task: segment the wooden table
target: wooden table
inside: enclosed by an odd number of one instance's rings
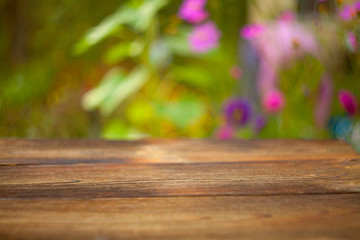
[[[360,155],[344,142],[332,140],[260,140],[240,141],[194,140],[144,140],[136,142],[92,140],[12,140],[0,140],[0,239],[92,239],[97,240],[133,238],[142,239],[169,239],[173,238],[204,239],[360,239]]]

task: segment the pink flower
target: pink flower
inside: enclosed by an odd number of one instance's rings
[[[204,20],[208,17],[208,13],[204,10],[207,0],[185,0],[180,7],[179,14],[178,14],[180,18],[187,21],[191,23],[198,23]]]
[[[247,39],[251,39],[256,38],[262,34],[264,32],[265,28],[263,25],[259,24],[251,24],[244,27],[240,30],[240,34],[243,38]]]
[[[315,105],[314,111],[315,123],[317,127],[322,128],[326,127],[330,113],[332,103],[333,91],[333,84],[330,77],[326,75],[324,75],[321,82],[317,101]]]
[[[219,129],[218,130],[216,134],[216,137],[219,139],[225,140],[233,138],[235,134],[234,128],[231,125],[227,124],[223,126]]]
[[[221,35],[221,32],[219,31],[214,23],[210,21],[207,22],[202,24],[194,27],[192,32],[190,33],[188,37],[188,41],[193,52],[198,53],[204,53],[218,46],[218,42]]]
[[[284,12],[279,16],[278,21],[282,22],[286,22],[290,23],[295,21],[296,17],[294,13],[291,11],[286,11]]]
[[[307,54],[318,55],[318,48],[317,43],[312,33],[300,24],[288,22],[278,22],[278,23],[266,26],[266,30],[254,41],[250,40],[259,55],[260,61],[258,80],[258,90],[261,95],[269,90],[276,87],[276,74],[281,67],[288,65],[291,61],[302,57]]]
[[[359,13],[360,11],[360,1],[356,1],[358,2],[355,2],[353,6],[356,12]]]
[[[281,54],[280,59],[285,65],[289,60],[294,59],[301,57],[307,53],[317,55],[317,46],[316,41],[312,33],[305,28],[298,24],[283,24],[279,23],[275,30],[277,45],[277,49],[280,49]]]
[[[231,77],[233,77],[235,79],[240,79],[242,75],[242,71],[240,67],[236,66],[232,66],[230,69],[230,73]]]
[[[273,90],[270,90],[265,94],[263,98],[262,105],[264,109],[266,112],[274,114],[279,112],[283,109],[285,102],[284,97],[281,91],[275,89],[271,89]]]
[[[265,59],[260,59],[260,63],[258,75],[257,84],[257,89],[259,94],[263,94],[267,92],[270,89],[272,89],[276,87],[277,78],[276,73],[277,70],[279,66],[277,65],[278,60],[270,61],[269,59],[269,61]]]
[[[347,35],[346,42],[349,47],[351,51],[351,52],[355,52],[357,49],[357,40],[355,34],[352,32],[348,32]]]
[[[354,17],[356,16],[356,11],[352,6],[346,5],[345,5],[342,10],[341,10],[339,14],[341,18],[345,21],[349,21],[350,20]]]
[[[338,93],[338,98],[341,105],[351,117],[352,116],[358,111],[358,105],[356,100],[356,96],[351,92],[347,90],[343,89],[340,89]]]

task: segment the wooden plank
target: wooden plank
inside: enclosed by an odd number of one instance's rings
[[[341,193],[360,192],[360,161],[342,159],[338,160],[260,162],[220,163],[166,164],[113,164],[40,165],[6,166],[0,167],[0,197],[15,197],[68,198],[117,197],[181,196],[216,195],[261,195],[315,193]]]
[[[0,239],[143,239],[280,239],[357,239],[360,235],[360,194],[341,194],[339,195],[263,196],[253,197],[226,196],[222,197],[189,197],[116,199],[118,198],[106,199],[22,199],[0,200]]]
[[[121,239],[125,238],[142,239],[168,239],[175,238],[198,239],[240,239],[357,239],[360,234],[360,157],[350,146],[341,141],[327,140],[260,140],[238,141],[196,140],[145,140],[132,142],[93,140],[23,140],[8,139],[0,141],[0,239]]]
[[[125,141],[81,140],[23,140],[8,139],[4,140],[0,140],[0,165],[29,164],[72,164],[77,163],[96,164],[100,162],[106,163],[187,163],[224,162],[273,161],[333,159],[360,159],[360,156],[349,145],[342,141],[332,140],[297,140],[293,139],[277,140],[237,140],[231,141],[209,140],[183,139],[180,140],[172,139],[163,140],[159,139],[151,139],[131,142]]]

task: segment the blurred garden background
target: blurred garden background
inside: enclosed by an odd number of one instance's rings
[[[345,139],[360,152],[360,1],[342,0],[129,0],[58,0],[46,1],[24,0],[0,0],[0,51],[1,55],[0,76],[0,137],[52,138],[81,138],[134,139],[153,137],[184,137],[229,139],[240,138],[332,138]]]

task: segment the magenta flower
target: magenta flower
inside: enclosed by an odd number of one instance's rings
[[[180,7],[180,9],[178,14],[180,18],[187,21],[191,23],[198,23],[204,20],[208,17],[208,13],[204,10],[207,0],[185,0]]]
[[[265,28],[263,25],[259,24],[251,24],[244,27],[240,30],[240,35],[245,39],[252,39],[256,38],[262,34],[264,32]]]
[[[344,21],[348,21],[352,19],[353,19],[354,16],[355,18],[356,12],[355,8],[353,8],[353,7],[349,5],[345,5],[341,11],[340,11],[339,15]]]
[[[338,98],[341,105],[347,113],[351,116],[353,116],[358,110],[358,105],[356,100],[356,96],[351,92],[347,90],[343,89],[340,89],[338,93]]]
[[[207,52],[212,49],[217,47],[219,43],[218,42],[221,35],[221,33],[217,28],[214,22],[209,21],[207,22],[202,24],[194,27],[192,32],[190,33],[188,37],[188,41],[190,45],[191,50],[196,53],[203,53]]]
[[[219,140],[220,139],[224,140],[231,139],[233,138],[235,134],[235,130],[234,129],[231,125],[227,124],[219,128],[216,134],[216,136]]]
[[[360,1],[356,1],[358,2],[355,2],[353,6],[356,12],[359,13],[360,13]]]
[[[249,121],[251,117],[252,111],[250,103],[247,99],[243,98],[231,98],[226,104],[224,110],[225,120],[226,118],[227,123],[231,124],[235,126],[244,126]]]
[[[351,51],[351,52],[355,52],[357,49],[357,40],[355,34],[352,32],[348,32],[347,35],[346,42]]]
[[[271,89],[273,90],[270,90],[265,94],[263,98],[262,105],[264,109],[266,112],[274,114],[279,112],[283,109],[285,102],[284,97],[281,91],[275,89]]]

